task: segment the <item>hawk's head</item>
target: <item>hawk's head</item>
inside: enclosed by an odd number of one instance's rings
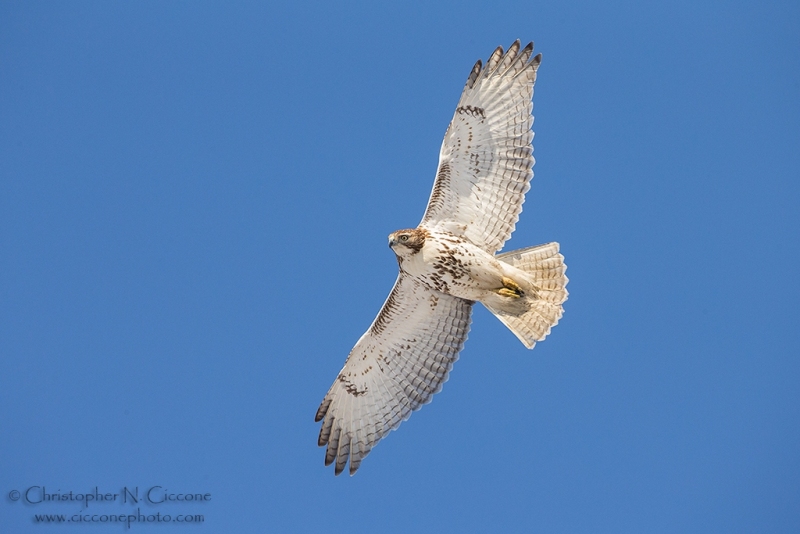
[[[426,238],[429,234],[425,229],[419,228],[413,229],[398,230],[389,235],[389,245],[398,257],[401,260],[417,253],[422,249]]]

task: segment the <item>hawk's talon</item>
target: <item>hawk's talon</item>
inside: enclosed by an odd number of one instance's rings
[[[500,294],[506,296],[520,297],[524,295],[522,288],[513,280],[507,277],[502,277],[502,283],[504,287],[497,292]]]
[[[505,287],[495,290],[497,294],[498,294],[505,297],[516,298],[520,298],[521,294],[514,291]]]

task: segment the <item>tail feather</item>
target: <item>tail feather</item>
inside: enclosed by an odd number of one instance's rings
[[[525,306],[521,313],[511,313],[489,303],[485,303],[488,309],[515,334],[526,347],[532,349],[537,341],[542,341],[550,332],[551,328],[557,324],[563,313],[563,304],[567,299],[568,294],[566,287],[568,280],[563,256],[559,252],[559,243],[550,243],[496,255],[497,259],[509,264],[526,273],[532,290],[525,291]]]

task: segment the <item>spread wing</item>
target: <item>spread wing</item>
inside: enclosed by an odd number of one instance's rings
[[[376,319],[352,350],[344,366],[319,407],[315,420],[323,420],[318,441],[319,446],[327,445],[325,465],[335,462],[335,474],[340,475],[350,457],[350,475],[354,474],[362,461],[379,440],[409,417],[412,412],[431,400],[432,395],[440,390],[467,337],[471,318],[472,302],[447,295],[428,289],[412,278],[401,273]]]
[[[533,42],[520,51],[520,44],[517,40],[504,55],[502,47],[496,49],[483,68],[480,59],[472,70],[442,144],[436,178],[426,211],[420,226],[448,231],[466,238],[490,253],[500,250],[514,229],[533,175],[532,138],[532,94],[541,54],[532,58]]]

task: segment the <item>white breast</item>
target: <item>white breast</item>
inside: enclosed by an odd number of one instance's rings
[[[420,252],[405,258],[402,264],[403,271],[424,283],[428,287],[450,295],[471,300],[480,300],[486,292],[502,286],[502,269],[492,255],[464,240],[449,234],[430,233]]]

